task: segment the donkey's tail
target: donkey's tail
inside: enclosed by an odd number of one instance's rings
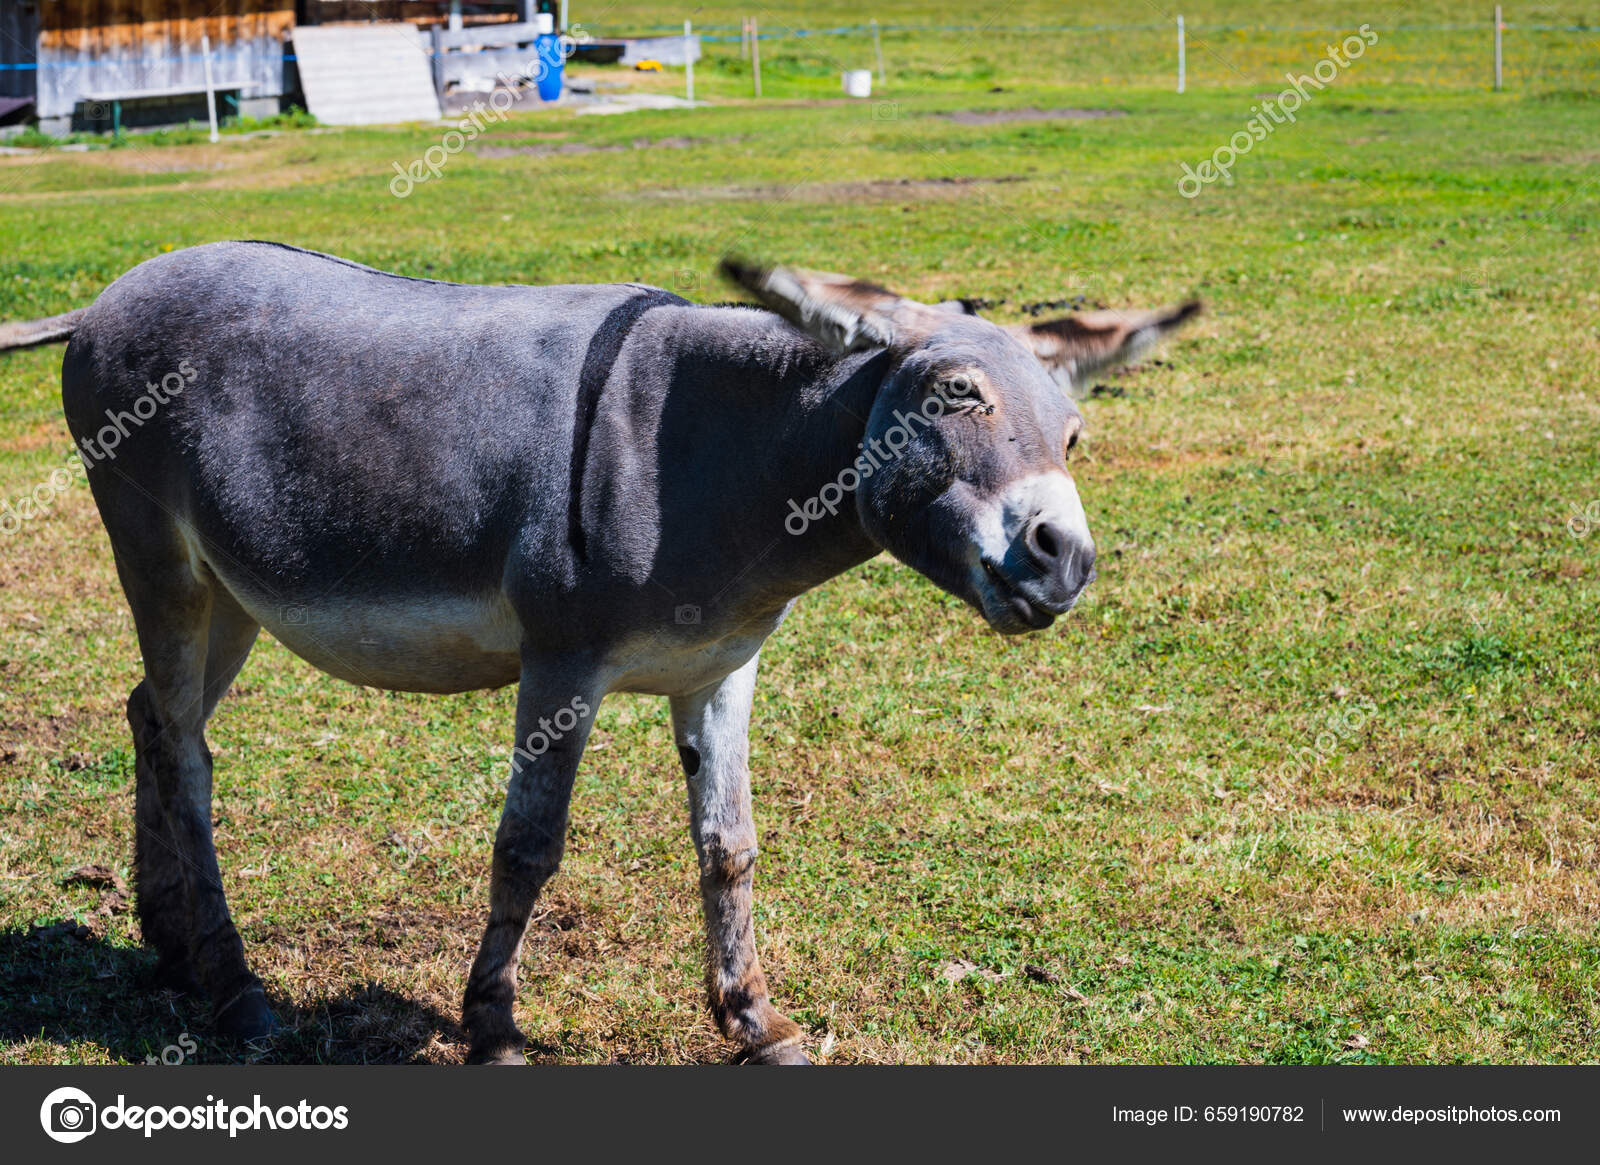
[[[80,308],[66,313],[41,319],[4,324],[0,324],[0,351],[25,348],[70,339],[88,308]]]

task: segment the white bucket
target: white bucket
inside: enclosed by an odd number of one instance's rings
[[[846,94],[851,97],[866,98],[871,96],[872,76],[871,71],[866,69],[845,71],[842,75],[843,87]]]
[[[553,13],[535,13],[532,21],[536,34],[552,34],[556,31],[554,25],[555,17]]]

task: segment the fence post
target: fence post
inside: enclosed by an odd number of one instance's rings
[[[1181,14],[1176,17],[1177,28],[1178,65],[1177,78],[1177,93],[1181,94],[1185,92],[1186,86],[1186,51],[1184,18]]]
[[[755,98],[761,98],[762,92],[759,41],[759,31],[757,17],[751,16],[750,20],[754,94]]]
[[[692,53],[691,26],[691,21],[686,19],[684,23],[684,36],[683,49],[685,57],[687,100],[691,105],[694,101],[694,65]]]
[[[209,139],[213,144],[219,140],[209,36],[203,33],[201,40],[209,125],[210,129]]]
[[[443,32],[440,25],[435,24],[431,29],[432,74],[436,93],[442,103],[444,96],[445,87],[444,80],[444,61]]]
[[[1502,9],[1501,5],[1496,5],[1494,11],[1494,90],[1498,91],[1502,90],[1502,32],[1503,28]]]
[[[880,90],[886,85],[885,72],[879,24],[875,17],[870,20],[873,35],[877,67],[877,79]]]

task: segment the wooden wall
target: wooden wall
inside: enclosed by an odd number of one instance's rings
[[[213,76],[218,88],[241,88],[244,98],[280,95],[283,81],[283,39],[294,27],[294,0],[39,0],[37,107],[40,117],[66,116],[86,94],[202,85],[204,74],[200,51],[202,33],[211,37]]]
[[[301,0],[300,22],[310,24],[358,23],[389,21],[407,21],[424,27],[447,23],[449,0]],[[464,0],[463,11],[466,24],[520,20],[522,0],[484,1]]]

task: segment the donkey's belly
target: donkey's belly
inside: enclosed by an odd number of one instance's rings
[[[499,593],[473,598],[450,596],[362,600],[334,598],[303,602],[264,600],[229,585],[229,590],[261,625],[296,654],[321,670],[354,683],[383,689],[432,692],[455,692],[500,687],[517,681],[520,673],[520,626],[509,603]]]

